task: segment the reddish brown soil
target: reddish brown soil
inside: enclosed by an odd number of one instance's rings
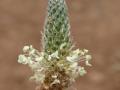
[[[76,87],[80,90],[120,90],[120,0],[67,0],[67,1],[69,8],[71,23],[71,31],[75,42],[77,47],[89,49],[91,53],[93,56],[93,62],[92,60],[93,67],[91,68],[87,68],[88,70],[88,74],[83,77],[82,77],[77,80]],[[31,71],[27,66],[21,65],[17,63],[17,57],[21,52],[22,47],[27,44],[31,44],[35,46],[38,50],[41,46],[40,42],[41,38],[41,34],[40,33],[43,29],[44,20],[45,16],[45,12],[47,4],[47,0],[0,0],[0,90],[34,90],[35,86],[35,84],[31,82],[29,82],[28,77],[32,75]]]

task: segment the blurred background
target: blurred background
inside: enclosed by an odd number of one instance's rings
[[[69,12],[71,24],[71,31],[75,42],[77,47],[83,48],[87,48],[91,53],[93,57],[92,63],[94,67],[88,68],[86,68],[88,72],[88,74],[78,79],[75,85],[78,89],[79,90],[120,90],[120,0],[66,0],[69,8]],[[31,70],[26,66],[17,63],[17,57],[22,51],[23,46],[31,44],[36,48],[40,50],[41,44],[41,35],[40,33],[43,29],[44,21],[46,13],[47,1],[49,0],[0,0],[0,90],[34,90],[34,89],[36,85],[32,82],[29,81],[29,78],[32,74]]]

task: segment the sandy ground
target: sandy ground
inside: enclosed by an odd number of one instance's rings
[[[75,85],[78,89],[79,90],[120,90],[120,0],[67,0],[68,5],[69,9],[71,24],[71,30],[74,40],[76,44],[76,47],[89,49],[93,57],[92,63],[94,67],[88,68],[87,67],[88,73],[88,74],[83,77],[80,77],[75,84]],[[21,50],[24,45],[32,44],[35,47],[40,50],[41,45],[40,43],[41,39],[41,35],[40,33],[43,29],[44,22],[46,11],[45,12],[47,5],[47,0],[0,0],[0,90],[34,90],[35,86],[35,84],[34,83],[29,81],[29,77],[32,75],[31,71],[27,66],[21,65],[17,63],[17,58],[18,54],[20,54],[22,50]]]

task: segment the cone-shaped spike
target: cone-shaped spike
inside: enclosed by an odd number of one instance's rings
[[[48,10],[46,19],[45,24],[44,30],[43,43],[44,51],[50,54],[56,51],[57,50],[59,50],[61,45],[64,44],[64,48],[67,49],[69,49],[71,46],[70,33],[69,29],[70,31],[70,27],[68,15],[67,6],[65,0],[48,0]]]

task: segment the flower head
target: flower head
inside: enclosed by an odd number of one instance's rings
[[[67,6],[65,2],[65,0],[48,0],[48,14],[46,19],[45,24],[42,42],[43,48],[41,52],[40,52],[33,47],[32,45],[28,46],[24,46],[23,50],[23,54],[20,54],[18,58],[18,62],[22,64],[26,64],[31,68],[34,73],[34,74],[31,78],[31,79],[36,81],[39,85],[40,83],[45,86],[43,87],[48,89],[47,90],[50,88],[56,88],[53,86],[58,86],[57,89],[54,89],[55,90],[59,89],[58,88],[58,87],[62,87],[62,88],[70,85],[77,77],[82,76],[85,74],[86,74],[86,72],[85,68],[80,65],[81,62],[85,62],[86,66],[90,66],[92,65],[88,62],[90,61],[92,57],[88,54],[88,50],[86,49],[81,50],[79,49],[73,50],[73,46],[72,41],[70,37],[70,26],[69,19],[67,11]],[[49,89],[52,90],[54,90],[53,89]]]

